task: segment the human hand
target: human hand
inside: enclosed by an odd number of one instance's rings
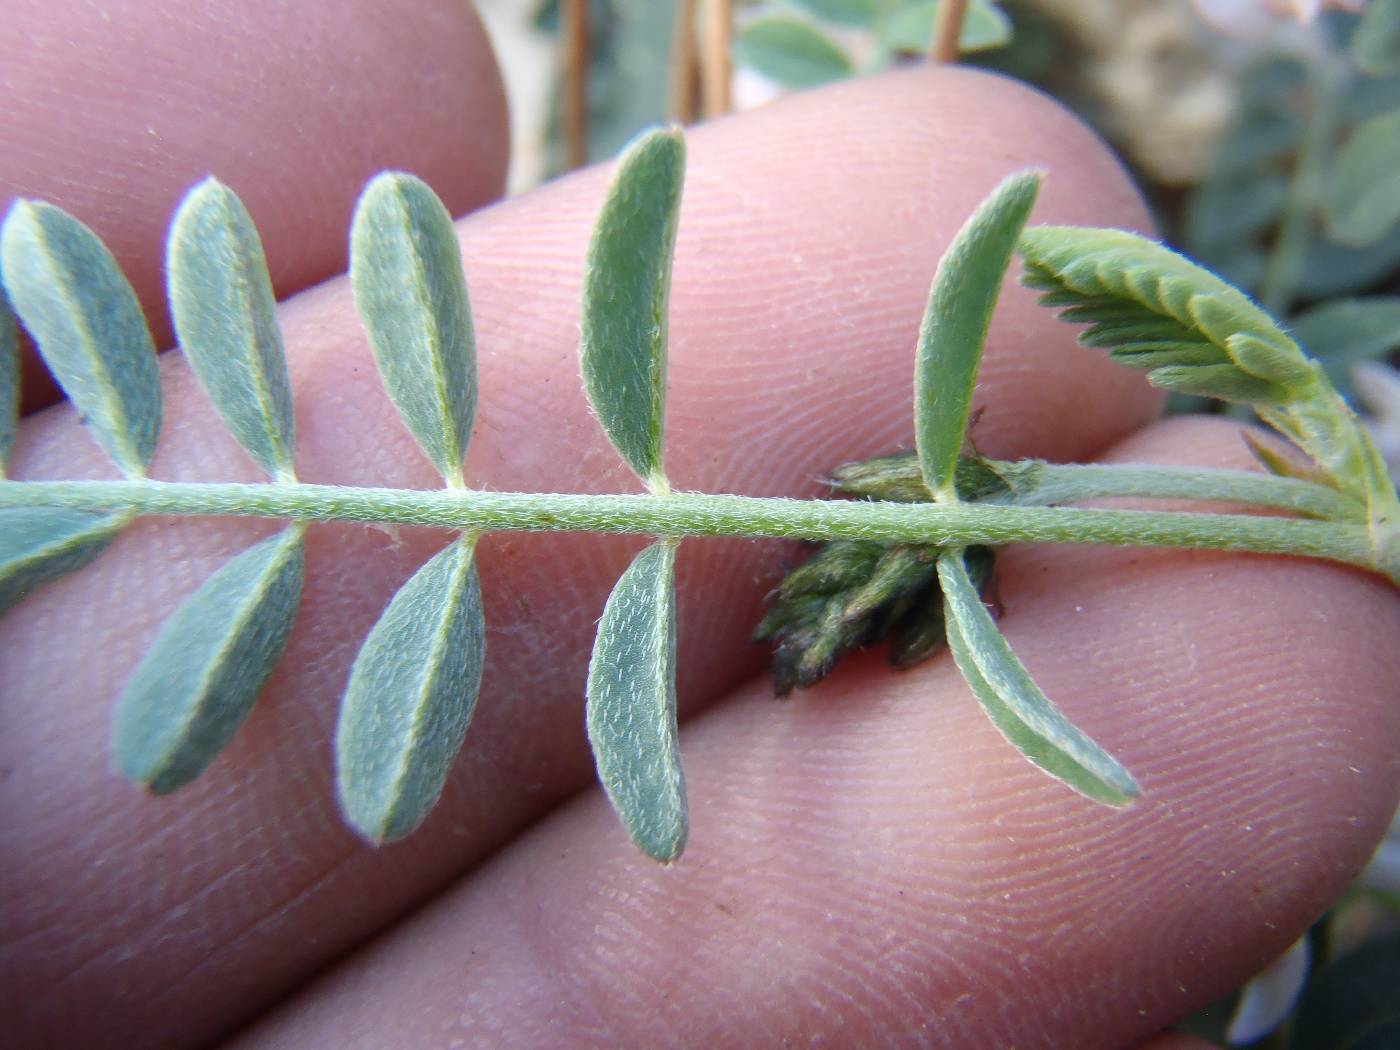
[[[442,541],[439,534],[323,525],[312,529],[303,613],[280,670],[233,746],[198,783],[169,799],[146,799],[105,768],[109,702],[166,613],[210,571],[265,530],[243,522],[148,522],[133,526],[97,565],[37,595],[2,622],[5,988],[18,1045],[200,1045],[277,1008],[247,1039],[255,1045],[760,1045],[822,1038],[838,1045],[1129,1046],[1237,983],[1289,944],[1360,866],[1393,808],[1397,784],[1397,602],[1383,582],[1332,566],[1276,559],[1080,548],[1012,548],[999,563],[1004,628],[1046,690],[1139,776],[1147,796],[1128,812],[1100,810],[1029,767],[989,727],[946,658],[899,676],[865,657],[793,702],[772,704],[747,634],[787,552],[770,542],[687,541],[679,562],[680,682],[693,827],[686,858],[663,870],[633,852],[594,788],[582,728],[582,685],[594,620],[636,543],[603,537],[491,536],[480,545],[490,658],[475,725],[439,808],[418,834],[377,852],[356,841],[335,815],[328,742],[353,652],[394,589]],[[852,84],[693,132],[673,295],[668,468],[679,487],[807,496],[830,465],[908,444],[912,345],[933,265],[955,228],[1005,172],[1034,164],[1050,173],[1035,220],[1143,226],[1139,201],[1100,145],[1052,105],[1004,81],[942,70]],[[152,9],[133,3],[84,53],[100,65],[128,35],[141,38],[153,83],[128,85],[126,120],[85,127],[77,88],[0,163],[16,193],[51,197],[93,222],[60,162],[84,166],[95,201],[113,201],[109,234],[154,303],[161,228],[181,188],[212,169],[249,200],[278,274],[292,251],[338,259],[353,186],[382,164],[415,168],[461,210],[485,201],[503,170],[499,93],[475,24],[449,9],[338,5],[313,27],[310,8],[246,2],[221,17],[250,41],[232,52],[192,48],[190,24],[135,27]],[[578,389],[575,347],[581,259],[608,173],[592,169],[461,223],[479,341],[482,397],[467,482],[492,489],[629,490]],[[1148,426],[1158,402],[1141,380],[1085,350],[1023,291],[1009,289],[986,355],[976,441],[988,453],[1244,465],[1235,427],[1196,420]],[[289,303],[282,312],[298,399],[299,471],[306,480],[430,487],[437,483],[380,391],[343,281],[332,281]],[[166,362],[167,434],[152,475],[197,479],[253,476],[181,363]],[[77,476],[105,469],[69,411],[30,420],[15,458],[18,476]],[[89,13],[50,4],[26,17],[54,34],[27,52],[48,87],[77,83],[59,39],[81,41]],[[208,124],[261,81],[270,97],[248,123]],[[165,122],[160,187],[131,128]],[[385,135],[382,155],[356,136]]]

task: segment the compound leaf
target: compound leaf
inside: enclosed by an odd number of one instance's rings
[[[186,196],[172,221],[167,248],[167,282],[173,321],[181,347],[227,427],[260,465],[277,477],[293,476],[294,412],[282,336],[275,312],[276,302],[261,242],[250,215],[231,189],[208,177]]]
[[[250,713],[254,703],[283,652],[299,608],[304,571],[303,527],[294,525],[240,554],[215,573],[171,615],[134,673],[118,703],[112,729],[112,751],[120,771],[158,794],[169,793],[196,778],[225,746]]]
[[[409,174],[390,172],[377,176],[364,190],[356,209],[351,232],[350,275],[354,297],[387,392],[421,447],[450,484],[460,483],[463,460],[473,426],[477,396],[475,338],[459,246],[448,211],[426,183]]]
[[[1381,241],[1400,221],[1400,111],[1392,111],[1371,118],[1358,125],[1338,152],[1330,170],[1323,197],[1323,214],[1329,232],[1335,240],[1352,247],[1366,247]]]
[[[336,741],[337,790],[341,806],[351,824],[366,838],[377,843],[401,837],[417,827],[441,795],[448,772],[460,750],[476,704],[484,660],[484,623],[480,590],[471,540],[463,536],[430,560],[398,591],[372,630],[355,661],[341,708]]]
[[[662,458],[667,370],[667,319],[672,260],[684,170],[684,143],[680,129],[645,132],[625,150],[590,243],[584,277],[581,348],[581,371],[587,396],[609,439],[626,462],[653,491],[667,491]]]
[[[675,543],[664,539],[644,549],[620,578],[605,605],[590,663],[587,690],[587,728],[601,783],[634,843],[655,860],[666,862],[676,859],[684,848],[689,821],[677,737],[675,682],[674,570]]]
[[[142,477],[156,445],[161,423],[162,397],[154,347],[138,299],[110,252],[87,226],[48,203],[15,201],[0,232],[0,270],[13,308],[36,342],[39,352],[104,449],[128,476]]]
[[[130,518],[123,515],[109,515],[51,507],[22,507],[0,510],[0,613],[4,613],[43,585],[86,566],[105,550]]]
[[[1040,690],[992,620],[968,574],[961,550],[950,550],[939,556],[938,573],[944,597],[947,638],[955,661],[986,713],[1008,741],[1032,762],[1086,797],[1114,806],[1128,805],[1141,791],[1128,771],[1067,719]]]
[[[983,349],[996,302],[1010,259],[1039,190],[1040,175],[1025,171],[1003,181],[963,226],[940,260],[933,282],[918,341],[914,403],[916,444],[926,485],[942,499],[956,500],[955,475],[964,440]]]
[[[1400,0],[1371,0],[1363,13],[1351,40],[1352,54],[1357,67],[1366,74],[1379,77],[1400,74]]]
[[[769,17],[756,20],[745,27],[735,42],[735,58],[741,64],[784,85],[795,88],[809,88],[849,78],[853,71],[850,61],[840,48],[821,32],[804,22],[789,18]]]

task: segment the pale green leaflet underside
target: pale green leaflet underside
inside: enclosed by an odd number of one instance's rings
[[[72,402],[82,412],[96,439],[128,477],[143,476],[156,444],[161,424],[162,396],[154,348],[139,302],[111,253],[92,231],[59,208],[42,203],[19,201],[13,205],[0,232],[0,271],[13,309],[35,340],[41,355]]]
[[[173,220],[167,247],[167,283],[172,316],[181,347],[228,429],[269,474],[290,479],[293,475],[294,420],[292,396],[274,295],[261,243],[249,214],[237,196],[228,188],[210,177],[190,191]]]
[[[355,299],[387,392],[419,444],[450,485],[461,483],[462,462],[473,427],[477,396],[475,339],[460,251],[449,212],[424,181],[403,173],[384,173],[368,184],[356,209],[351,236],[350,276]]]
[[[1,282],[0,285],[0,477],[4,477],[8,458],[17,430],[20,400],[20,374],[18,330]]]
[[[368,840],[378,842],[399,838],[415,828],[438,800],[450,768],[460,750],[475,707],[484,661],[484,626],[480,590],[470,538],[460,537],[426,564],[399,590],[372,630],[355,661],[342,706],[336,738],[337,792],[346,819]]]
[[[584,278],[581,348],[581,371],[586,393],[607,435],[625,461],[652,491],[665,492],[668,486],[662,464],[667,370],[667,319],[671,267],[684,171],[684,143],[679,129],[665,129],[640,135],[624,152],[590,244]]]
[[[934,278],[917,346],[914,412],[916,445],[926,484],[938,500],[957,501],[954,481],[958,458],[963,448],[983,347],[1008,264],[1037,195],[1040,179],[1036,173],[1019,173],[1002,182],[960,230],[941,259]]]
[[[80,569],[100,555],[129,520],[127,515],[94,513],[50,507],[0,509],[0,613],[4,612],[47,583]]]
[[[241,554],[215,573],[169,618],[137,668],[118,703],[112,730],[112,749],[120,771],[159,794],[170,792],[194,779],[213,760],[245,720],[284,650],[299,608],[304,571],[303,527],[295,525]]]
[[[587,730],[602,785],[634,843],[655,860],[668,862],[679,856],[685,845],[688,824],[687,805],[677,737],[675,675],[674,541],[662,540],[642,550],[619,580],[605,605],[589,667],[587,694]]]
[[[1099,746],[1069,722],[1036,685],[990,617],[963,564],[962,551],[953,548],[940,556],[937,568],[945,602],[945,620],[949,647],[957,664],[986,713],[1010,743],[1035,764],[1089,798],[1111,805],[1127,805],[1140,791],[1132,776]]]

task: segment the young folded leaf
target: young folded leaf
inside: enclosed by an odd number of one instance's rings
[[[679,128],[645,132],[625,150],[594,232],[587,256],[582,302],[581,371],[587,396],[611,443],[652,492],[668,491],[662,455],[666,396],[668,296],[684,169],[684,142]]]
[[[47,507],[0,509],[0,615],[45,584],[84,567],[101,554],[130,519],[128,515],[95,513]]]
[[[1038,688],[988,614],[964,564],[962,551],[953,549],[939,556],[938,575],[943,592],[947,639],[956,663],[989,717],[1006,739],[1032,762],[1085,796],[1116,807],[1130,803],[1140,789],[1128,771],[1067,719]]]
[[[589,666],[587,693],[587,730],[602,785],[634,843],[653,858],[664,863],[676,859],[684,849],[688,825],[687,806],[677,738],[675,682],[674,565],[676,541],[662,540],[642,550],[619,580],[606,603]]]
[[[260,239],[249,214],[232,190],[209,177],[187,194],[172,223],[167,246],[167,283],[172,316],[181,347],[227,427],[262,467],[276,477],[293,481],[294,414],[291,391],[275,299]]]
[[[480,589],[473,557],[473,541],[463,535],[428,562],[398,591],[372,630],[357,656],[342,704],[336,738],[337,793],[348,822],[375,844],[400,837],[415,829],[439,798],[449,771],[460,750],[476,703],[484,659],[484,626]]]
[[[129,681],[115,711],[112,733],[112,753],[121,772],[159,794],[169,793],[196,778],[219,753],[250,714],[255,701],[282,654],[298,613],[304,572],[304,527],[295,524],[244,552],[212,575],[167,621]]]
[[[17,327],[2,285],[0,285],[0,478],[4,478],[9,453],[16,435],[20,401],[20,369]]]
[[[917,351],[914,404],[916,445],[925,483],[937,499],[954,503],[958,498],[955,476],[965,437],[981,357],[991,318],[1010,259],[1038,192],[1040,175],[1025,171],[1003,181],[961,229],[938,263],[920,333]]]
[[[354,298],[388,394],[421,447],[450,485],[461,485],[463,459],[472,432],[477,398],[477,370],[474,331],[459,245],[447,210],[428,185],[410,174],[389,172],[379,175],[365,189],[356,208],[350,240],[350,275]]]
[[[1123,363],[1148,370],[1148,380],[1159,386],[1250,405],[1263,420],[1294,442],[1320,466],[1327,481],[1362,507],[1373,529],[1378,565],[1391,559],[1392,533],[1400,519],[1400,503],[1376,446],[1324,373],[1266,313],[1235,288],[1162,245],[1123,231],[1044,226],[1024,231],[1018,249],[1027,261],[1023,282],[1044,291],[1042,304],[1066,309],[1066,319],[1093,324],[1081,341],[1114,348],[1110,356]],[[1139,340],[1143,328],[1158,325],[1148,343]]]
[[[39,352],[106,452],[129,477],[142,477],[155,448],[161,424],[162,395],[154,347],[139,302],[113,256],[89,228],[58,208],[41,202],[15,201],[0,231],[0,272],[13,309],[36,342]]]

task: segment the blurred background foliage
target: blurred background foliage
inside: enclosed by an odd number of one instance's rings
[[[1115,147],[1142,186],[1168,242],[1243,288],[1283,320],[1366,418],[1395,472],[1400,462],[1400,126],[1400,0],[1337,3],[1353,10],[1319,13],[1309,0],[1220,0],[969,0],[958,40],[959,60],[1029,82],[1073,109]],[[693,121],[762,105],[787,94],[928,59],[940,4],[927,0],[477,0],[497,47],[511,100],[514,138],[512,190],[524,190],[583,162],[608,158],[642,128],[668,120]],[[1400,823],[1398,819],[1365,875],[1294,950],[1240,992],[1192,1017],[1186,1026],[1222,1045],[1319,1050],[1400,1048]],[[1207,402],[1177,398],[1173,411],[1208,411]]]

